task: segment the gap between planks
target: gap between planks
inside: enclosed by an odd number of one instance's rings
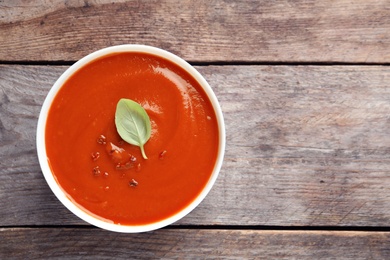
[[[390,232],[390,227],[358,226],[274,226],[252,225],[245,226],[233,225],[180,225],[176,226],[172,225],[167,227],[161,228],[167,230],[227,230],[225,231],[233,230],[237,230],[268,231],[295,231],[304,232],[315,231],[326,232],[330,231],[349,232]],[[15,226],[0,226],[0,232],[9,229],[51,229],[49,228],[58,229],[97,229],[99,228],[89,225],[19,225]]]
[[[270,62],[236,61],[201,61],[197,61],[185,60],[189,63],[194,66],[390,66],[390,62],[382,63],[378,62],[369,62],[365,63],[353,62],[298,62],[300,61],[276,62],[270,61]],[[78,60],[73,60],[67,61],[63,60],[53,61],[48,61],[44,60],[38,61],[10,61],[0,60],[0,65],[13,65],[36,66],[69,66],[74,64]]]

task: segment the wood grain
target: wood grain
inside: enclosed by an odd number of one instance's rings
[[[45,258],[78,259],[82,258],[95,259],[146,259],[355,259],[388,259],[390,255],[389,245],[390,234],[386,232],[337,232],[315,231],[267,231],[237,230],[174,230],[164,229],[149,233],[137,234],[120,234],[93,229],[49,228],[30,229],[26,228],[17,228],[15,229],[0,229],[0,258],[5,259],[13,258],[24,259],[40,259]]]
[[[214,188],[200,206],[175,225],[244,225],[309,226],[390,226],[390,117],[390,68],[386,66],[197,66],[198,70],[206,77],[220,101],[225,118],[227,137],[226,154],[222,170]],[[85,224],[66,210],[56,199],[49,189],[40,171],[35,149],[36,124],[41,104],[54,81],[65,70],[67,66],[40,66],[0,65],[0,206],[0,226]]]
[[[273,1],[176,1],[172,0],[156,1],[140,1],[78,0],[72,1],[53,0],[45,1],[0,1],[0,61],[7,62],[52,61],[74,61],[91,52],[104,47],[121,44],[134,43],[151,45],[168,50],[192,62],[335,62],[358,63],[390,63],[390,5],[388,0],[365,1],[333,0],[315,1],[300,0],[294,1],[283,0]]]

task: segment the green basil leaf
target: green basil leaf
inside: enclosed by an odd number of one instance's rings
[[[125,141],[129,143],[140,147],[143,158],[147,159],[144,149],[144,145],[149,139],[151,135],[151,126],[150,119],[144,108],[136,102],[129,99],[120,99],[117,105],[115,116],[115,120],[116,128],[121,138]]]

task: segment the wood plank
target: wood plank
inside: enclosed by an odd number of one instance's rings
[[[0,258],[5,259],[13,258],[22,259],[63,258],[70,259],[86,257],[93,259],[103,259],[115,257],[115,259],[172,259],[263,259],[358,259],[389,259],[390,255],[389,243],[390,237],[389,232],[341,232],[319,231],[263,231],[241,230],[174,230],[164,229],[149,233],[135,234],[120,234],[93,229],[51,228],[9,228],[0,230]]]
[[[162,48],[177,54],[190,61],[198,62],[327,62],[390,63],[390,17],[389,0],[365,1],[333,0],[315,1],[300,0],[294,1],[281,0],[275,1],[174,1],[170,0],[158,1],[119,1],[99,0],[77,1],[51,0],[43,4],[39,1],[1,1],[0,6],[0,61],[74,61],[95,50],[109,46],[128,43],[146,44]]]
[[[227,142],[226,155],[220,176],[211,192],[199,207],[175,225],[266,225],[297,226],[390,226],[390,137],[390,87],[390,68],[386,66],[201,66],[197,68],[207,79],[219,98],[225,118],[227,130]],[[41,104],[54,81],[67,68],[63,66],[38,66],[0,65],[0,206],[0,226],[86,224],[67,211],[55,198],[46,184],[41,174],[35,150],[36,123]]]

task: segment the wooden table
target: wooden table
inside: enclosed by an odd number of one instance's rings
[[[0,258],[89,258],[98,259],[113,257],[125,259],[144,258],[240,259],[244,258],[347,259],[390,259],[390,0],[256,1],[118,1],[95,0],[19,1],[1,0],[0,8]],[[101,48],[126,43],[148,44],[171,51],[193,64],[206,78],[218,97],[225,117],[227,136],[226,156],[220,175],[213,189],[197,209],[175,224],[153,232],[137,234],[123,234],[105,231],[90,226],[69,212],[55,197],[44,180],[37,158],[35,140],[38,114],[49,89],[62,72],[77,60],[89,53]]]

